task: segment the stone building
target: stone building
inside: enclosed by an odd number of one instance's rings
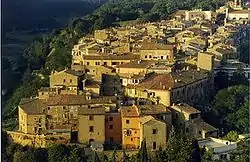
[[[62,88],[66,90],[83,90],[83,82],[82,82],[84,79],[84,73],[83,73],[69,69],[65,69],[65,70],[58,72],[52,72],[52,74],[50,76],[50,88]]]
[[[171,106],[171,108],[173,120],[174,125],[184,134],[188,136],[198,138],[217,137],[218,133],[218,130],[201,119],[201,112],[193,107],[192,107],[187,104],[182,103],[175,105]]]
[[[105,112],[105,140],[107,144],[114,145],[121,145],[122,143],[122,125],[121,116],[120,112],[112,110]]]
[[[105,140],[105,107],[101,106],[96,106],[98,107],[91,107],[81,108],[79,112],[79,116],[78,121],[79,119],[78,134],[78,142],[83,143],[87,143],[96,142],[104,144]]]
[[[154,42],[149,42],[145,40],[142,44],[141,47],[140,51],[141,59],[144,60],[163,60],[167,61],[171,63],[174,61],[174,57],[177,51],[175,45],[159,44],[158,44]]]
[[[125,88],[125,95],[131,97],[146,99],[150,100],[154,103],[160,103],[166,106],[170,106],[174,103],[183,102],[192,104],[197,103],[209,98],[213,89],[213,78],[208,71],[200,69],[188,69],[188,66],[186,70],[177,71],[167,74],[154,74],[148,77],[137,85],[127,85]]]
[[[122,143],[124,148],[129,149],[139,149],[140,145],[140,119],[138,111],[138,108],[134,107],[122,107],[120,111],[121,111],[122,130]]]
[[[156,150],[160,148],[160,147],[164,149],[166,147],[167,139],[167,128],[166,123],[163,122],[159,120],[157,120],[151,116],[146,116],[140,119],[141,129],[141,143],[143,139],[147,139],[146,140],[147,149],[151,151],[152,150]]]
[[[77,141],[77,133],[80,140],[84,137],[79,136],[78,132],[79,126],[79,112],[85,111],[86,107],[97,106],[102,105],[108,107],[116,107],[116,102],[114,97],[101,97],[89,99],[86,95],[73,95],[67,94],[69,95],[63,95],[51,96],[47,99],[23,99],[19,105],[19,131],[28,134],[41,135],[58,134],[67,132],[72,135],[70,140]]]

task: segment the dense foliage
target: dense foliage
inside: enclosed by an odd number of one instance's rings
[[[212,108],[209,114],[208,115],[210,122],[215,126],[222,129],[223,128],[225,132],[227,132],[231,130],[233,130],[237,131],[241,133],[248,133],[249,131],[249,105],[250,107],[249,100],[249,86],[245,85],[238,85],[236,86],[229,87],[227,88],[219,91],[215,97],[214,102],[213,100]]]
[[[15,0],[4,0],[2,1],[3,21],[3,31],[16,30],[20,30],[43,29],[47,29],[60,28],[63,26],[67,25],[68,21],[73,18],[79,16],[85,15],[91,12],[101,5],[103,3],[106,1],[101,0],[100,3],[98,1],[94,3],[92,2],[73,0],[74,1],[56,0],[49,1],[47,0],[42,0],[38,1],[26,0],[21,1]]]
[[[99,162],[101,161],[106,162],[113,162],[118,161],[118,155],[116,149],[113,150],[109,156],[104,155],[108,153],[99,153],[91,150],[82,146],[74,145],[53,144],[46,148],[34,148],[26,146],[24,147],[14,143],[9,143],[6,137],[6,133],[2,131],[2,136],[3,140],[2,145],[3,149],[2,152],[3,160],[7,160],[7,158],[9,162],[15,161],[14,162],[55,162],[84,162],[88,161]],[[124,162],[145,162],[149,160],[153,162],[168,161],[178,161],[199,160],[203,153],[200,149],[195,141],[177,133],[173,132],[171,136],[170,135],[169,143],[164,150],[160,148],[159,150],[152,152],[148,152],[146,144],[146,139],[142,141],[141,148],[136,155],[127,155],[124,150],[122,154]]]

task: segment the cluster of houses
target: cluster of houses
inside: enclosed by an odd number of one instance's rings
[[[218,136],[218,130],[204,121],[202,117],[202,108],[198,109],[194,106],[207,104],[214,90],[214,75],[231,60],[236,60],[239,56],[239,45],[248,32],[250,10],[244,8],[238,0],[223,7],[214,12],[210,11],[195,10],[191,11],[180,10],[173,15],[172,19],[158,22],[119,27],[95,31],[94,35],[90,35],[80,39],[79,43],[72,48],[72,64],[71,69],[66,69],[59,72],[53,71],[50,76],[50,87],[41,87],[36,98],[22,99],[19,105],[19,125],[18,130],[9,133],[13,140],[20,143],[24,142],[23,135],[30,135],[33,140],[29,145],[38,145],[36,139],[41,136],[66,143],[74,142],[93,145],[94,149],[100,149],[104,146],[121,146],[126,149],[139,149],[142,140],[146,139],[148,150],[155,150],[166,147],[169,134],[173,125],[185,135],[199,139],[205,139]],[[41,141],[40,148],[47,144]]]

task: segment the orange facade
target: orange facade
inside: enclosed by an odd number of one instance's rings
[[[122,132],[121,128],[122,126],[121,121],[121,117],[120,113],[116,112],[118,113],[106,113],[105,116],[105,140],[107,143],[114,144],[122,144]]]
[[[131,107],[125,107],[122,109],[121,110],[122,128],[122,141],[123,147],[125,147],[127,149],[138,149],[140,145],[140,120],[138,111],[137,107],[133,106]]]

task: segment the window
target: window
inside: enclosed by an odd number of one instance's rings
[[[107,62],[104,62],[104,65],[107,65]]]
[[[95,62],[95,65],[100,65],[100,62]]]
[[[113,129],[113,125],[109,125],[109,129]]]
[[[66,79],[63,79],[64,84],[66,81]]]
[[[126,124],[129,124],[131,122],[128,120],[126,120]]]
[[[94,142],[94,139],[89,139],[89,143]]]
[[[153,129],[153,134],[157,134],[157,129]]]
[[[197,132],[201,135],[201,131]]]
[[[190,129],[186,128],[186,132],[189,132],[189,130]]]
[[[72,83],[72,79],[70,79],[70,83]]]
[[[89,120],[92,120],[90,121],[94,120],[94,116],[92,114],[90,117],[89,115]]]
[[[119,65],[119,62],[113,62],[110,64],[115,65]]]
[[[50,107],[46,108],[49,110],[50,110]]]
[[[163,59],[163,56],[161,56],[161,59]]]
[[[151,54],[150,56],[149,54],[149,58],[152,58]]]
[[[41,94],[44,95],[43,91]]]
[[[89,126],[89,132],[94,132],[94,127],[93,126]]]
[[[109,117],[109,121],[113,121],[113,117]]]
[[[41,118],[39,118],[38,122],[41,123]]]
[[[37,132],[37,128],[35,126],[34,128],[34,132],[36,133]]]
[[[37,120],[35,116],[34,120],[36,121]]]
[[[131,141],[133,141],[133,138],[131,138]]]
[[[132,133],[132,131],[130,130],[126,130],[126,135],[130,136]]]
[[[147,58],[147,55],[145,55],[145,58]]]
[[[88,63],[87,61],[87,65],[90,65],[89,61]]]
[[[155,151],[156,147],[156,142],[153,142],[153,148]]]
[[[64,111],[66,109],[64,105],[63,108]]]

